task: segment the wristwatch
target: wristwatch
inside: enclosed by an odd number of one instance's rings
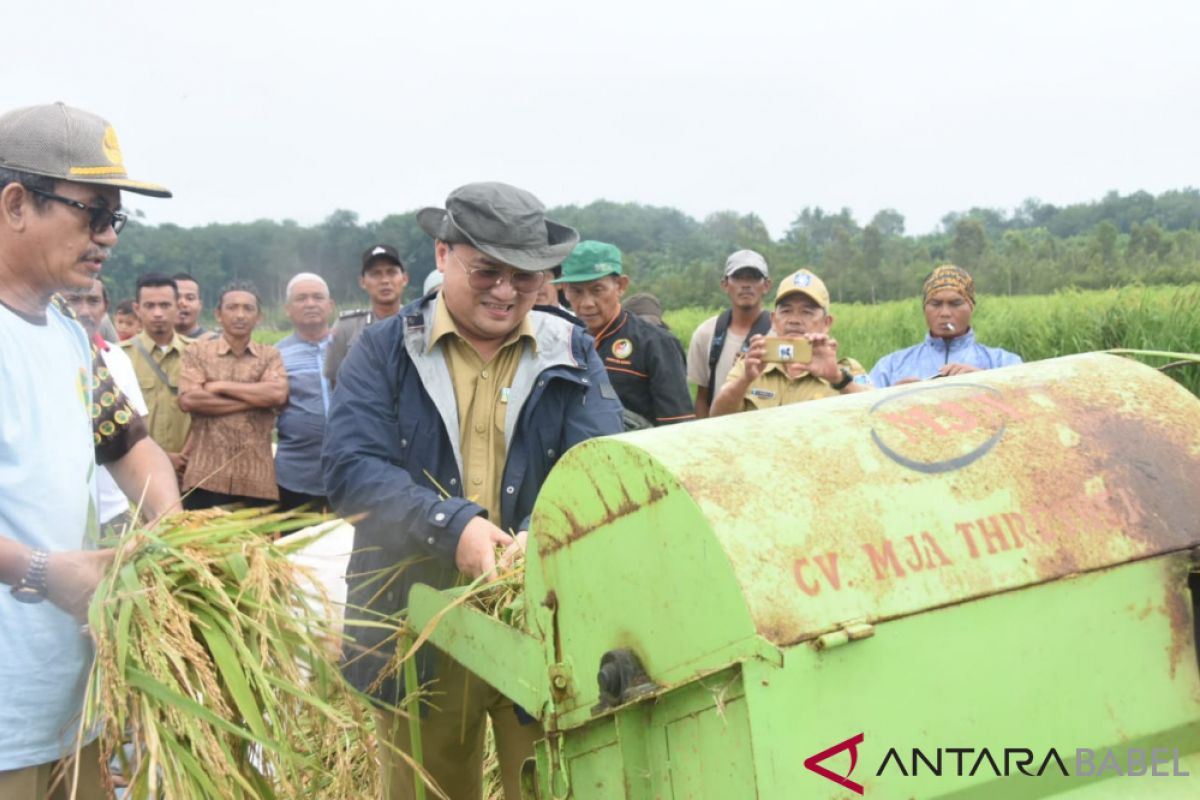
[[[31,556],[28,569],[24,577],[15,585],[11,589],[12,596],[19,602],[31,604],[39,603],[46,599],[47,585],[47,575],[49,552],[42,550],[34,550]]]
[[[840,372],[842,376],[842,379],[836,383],[831,383],[830,387],[835,390],[840,391],[850,384],[854,378],[852,374],[846,367],[841,367]]]

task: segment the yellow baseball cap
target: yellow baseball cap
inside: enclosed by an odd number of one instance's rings
[[[830,305],[830,298],[827,288],[820,278],[807,269],[801,269],[787,276],[779,283],[775,300],[776,305],[785,298],[794,294],[803,294],[809,297],[828,312]]]
[[[115,130],[107,121],[92,113],[58,103],[27,107],[0,114],[0,166],[11,170],[78,183],[104,185],[156,197],[171,197],[171,192],[164,187],[129,178]]]

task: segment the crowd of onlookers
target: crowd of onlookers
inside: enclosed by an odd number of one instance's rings
[[[138,279],[135,297],[113,308],[115,326],[109,321],[110,301],[102,279],[66,295],[123,390],[146,420],[150,435],[173,460],[186,507],[198,508],[235,503],[323,509],[329,506],[320,468],[325,422],[340,365],[365,328],[399,313],[410,277],[395,247],[380,243],[362,255],[360,284],[369,301],[365,307],[340,314],[334,325],[334,306],[326,280],[313,273],[298,273],[287,284],[284,311],[294,330],[275,346],[258,343],[252,334],[263,317],[260,294],[249,284],[235,281],[219,290],[212,329],[204,326],[200,284],[190,274],[145,274]],[[972,278],[952,264],[935,268],[922,287],[928,334],[923,342],[883,357],[869,372],[853,358],[838,355],[829,291],[818,276],[803,268],[778,281],[770,309],[763,308],[774,282],[764,256],[744,249],[728,255],[718,279],[730,306],[697,326],[686,351],[662,320],[662,309],[651,294],[624,298],[630,282],[618,247],[598,241],[581,241],[559,265],[538,276],[535,307],[568,315],[587,329],[621,407],[626,431],[822,398],[1021,362],[1017,355],[976,343],[971,321],[976,299]],[[129,510],[116,484],[101,476],[101,521],[123,522]],[[422,289],[426,295],[438,291],[443,273],[434,270]],[[786,342],[807,341],[799,353]]]
[[[565,451],[595,437],[1017,363],[1017,356],[976,343],[970,320],[977,301],[970,275],[954,266],[936,267],[924,283],[925,341],[882,358],[870,372],[838,352],[828,291],[816,274],[800,269],[777,282],[770,310],[763,309],[773,281],[766,259],[750,250],[733,253],[715,273],[731,306],[698,327],[686,351],[666,327],[653,297],[624,297],[630,282],[619,249],[551,220],[533,193],[502,183],[467,183],[416,216],[433,243],[436,266],[419,299],[402,306],[408,275],[395,248],[380,243],[362,254],[360,283],[371,303],[336,320],[327,282],[312,272],[296,274],[287,284],[284,308],[294,332],[274,346],[254,340],[264,309],[256,287],[236,280],[217,291],[212,331],[203,327],[202,287],[189,275],[144,274],[137,281],[135,298],[112,309],[100,273],[126,221],[121,191],[170,198],[167,188],[129,178],[113,127],[98,116],[60,103],[19,109],[0,116],[0,497],[0,640],[0,798],[43,800],[56,764],[80,743],[84,747],[67,791],[85,800],[105,796],[97,746],[77,725],[92,651],[78,624],[114,555],[97,537],[99,523],[117,526],[136,513],[150,522],[178,508],[236,504],[324,507],[356,521],[349,569],[344,671],[350,683],[380,700],[376,730],[394,746],[379,748],[386,798],[412,797],[410,725],[393,710],[406,691],[433,687],[439,699],[419,716],[425,768],[450,797],[480,797],[485,717],[491,717],[505,795],[518,797],[521,767],[544,734],[539,721],[464,667],[427,648],[416,659],[420,688],[387,673],[393,632],[364,618],[388,618],[405,608],[416,582],[441,588],[493,574],[524,551],[539,490]],[[85,331],[59,303],[63,291]]]

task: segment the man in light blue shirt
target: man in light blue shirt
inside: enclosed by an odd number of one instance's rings
[[[945,265],[934,269],[923,284],[924,311],[929,332],[922,343],[886,355],[877,362],[870,374],[872,383],[878,388],[1023,363],[1021,357],[1000,348],[977,344],[971,322],[976,303],[973,279],[965,270],[953,265]]]
[[[332,338],[329,325],[333,306],[325,279],[313,273],[298,273],[287,284],[285,310],[295,329],[293,333],[277,344],[288,376],[289,398],[277,421],[278,441],[275,466],[281,507],[286,510],[306,505],[312,510],[324,510],[328,506],[320,462],[331,389],[324,373],[326,353]]]

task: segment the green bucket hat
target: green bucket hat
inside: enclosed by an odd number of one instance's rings
[[[131,179],[126,171],[120,146],[114,128],[100,116],[59,103],[21,108],[0,115],[0,166],[11,170],[79,183],[109,186],[154,197],[171,197],[171,191],[159,185]]]
[[[562,264],[562,276],[553,282],[557,284],[593,281],[608,275],[623,275],[621,251],[614,245],[594,240],[586,240],[579,243],[570,255]]]

